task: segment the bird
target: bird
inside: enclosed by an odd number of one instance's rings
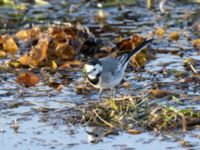
[[[125,69],[126,69],[129,62],[131,58],[144,48],[148,44],[154,40],[152,39],[145,39],[141,44],[131,51],[127,53],[121,55],[115,58],[108,56],[101,58],[93,58],[88,61],[85,65],[85,72],[86,78],[90,85],[91,85],[96,88],[100,89],[98,97],[100,100],[104,89],[115,89],[116,85],[118,85],[121,81],[122,80],[125,73]]]

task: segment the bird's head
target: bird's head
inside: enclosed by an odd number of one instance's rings
[[[93,59],[89,61],[85,66],[86,75],[91,79],[95,79],[102,71],[103,68],[101,62],[97,59]]]

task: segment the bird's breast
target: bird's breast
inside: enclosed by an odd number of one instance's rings
[[[99,82],[100,78],[99,80],[100,74],[99,72],[95,78],[91,78],[88,76],[87,75],[87,79],[91,85],[92,84],[94,86],[96,86]]]

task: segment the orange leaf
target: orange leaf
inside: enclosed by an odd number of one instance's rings
[[[16,37],[21,40],[30,40],[28,39],[39,37],[40,33],[40,28],[38,27],[34,27],[28,30],[22,30],[16,33]]]
[[[16,54],[18,51],[18,47],[14,40],[11,36],[7,35],[4,35],[2,38],[2,43],[4,51],[6,51],[6,52],[11,54],[12,55]]]
[[[157,27],[156,34],[159,38],[163,38],[164,36],[164,34],[165,32],[163,28],[159,27],[158,29]]]
[[[144,41],[144,38],[141,36],[139,36],[135,34],[133,34],[130,41],[131,41],[132,47],[132,49],[135,49],[138,45]]]
[[[58,92],[62,92],[61,91],[63,87],[64,86],[60,84],[60,85],[57,86],[56,89]]]
[[[77,60],[72,60],[74,61],[68,61],[66,62],[61,66],[58,68],[63,69],[69,68],[73,66],[78,67],[80,67],[82,63],[81,62]]]
[[[1,35],[0,36],[0,46],[3,42],[3,39]]]
[[[26,54],[21,57],[20,59],[20,63],[24,65],[28,65],[32,67],[34,67],[40,65],[43,60],[47,58],[47,54],[49,43],[49,42],[48,38],[41,38],[38,42],[38,43],[35,48],[31,48],[33,49],[29,52],[30,56]]]
[[[0,56],[1,58],[5,58],[6,56],[6,52],[5,52],[1,50],[0,51]]]
[[[28,65],[32,64],[32,60],[31,57],[26,54],[22,56],[21,56],[19,60],[19,62],[23,65]]]
[[[126,131],[130,134],[141,134],[142,132],[143,131],[132,129],[130,129]]]
[[[123,39],[125,40],[121,40],[121,41],[117,43],[117,46],[119,50],[131,50],[132,49],[132,45],[130,39]]]
[[[27,73],[22,73],[17,77],[16,81],[17,83],[26,87],[28,87],[35,86],[38,82],[39,84],[39,80],[40,80],[38,76],[30,72],[25,72]]]
[[[57,67],[57,65],[55,61],[52,61],[52,69],[56,69]]]
[[[55,27],[49,28],[49,31],[51,35],[54,39],[56,43],[59,42],[67,42],[68,41],[66,33],[64,32],[62,28],[58,26],[53,26]]]
[[[180,33],[173,31],[175,32],[171,32],[169,36],[170,40],[174,40],[177,41],[178,40],[180,35],[178,34]]]
[[[200,38],[198,39],[196,39],[192,41],[192,45],[195,47],[200,48]]]

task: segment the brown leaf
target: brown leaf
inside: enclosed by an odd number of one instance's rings
[[[79,67],[83,64],[78,60],[72,60],[74,61],[69,61],[65,62],[62,66],[59,67],[59,69],[64,69],[72,67]]]
[[[138,46],[144,41],[144,37],[140,36],[136,35],[138,34],[133,34],[130,41],[131,41],[132,47],[132,49],[134,49]]]
[[[137,134],[141,134],[143,132],[140,130],[132,129],[128,129],[130,130],[127,130],[127,133],[131,134],[135,134],[133,135]]]
[[[60,84],[60,85],[57,86],[56,89],[58,92],[62,92],[61,91],[63,87],[64,86]]]
[[[132,45],[130,39],[125,39],[121,40],[121,41],[117,43],[117,47],[120,51],[125,50],[131,50],[132,49]]]
[[[169,95],[169,94],[173,94],[171,92],[164,90],[157,89],[154,89],[150,90],[150,93],[153,97],[158,98],[162,98]]]
[[[32,60],[35,61],[35,62],[38,66],[39,64],[40,63],[45,59],[47,58],[47,53],[49,44],[49,40],[46,36],[46,38],[43,38],[39,39],[38,43],[35,48],[33,48],[31,56]]]
[[[70,39],[71,39],[75,38],[76,34],[71,27],[65,27],[63,30]]]
[[[19,62],[23,65],[28,65],[32,64],[32,60],[31,57],[26,54],[22,56],[21,56],[19,60]]]
[[[59,42],[64,43],[66,43],[64,42],[68,43],[68,39],[67,35],[60,26],[55,26],[51,28],[49,28],[49,32],[52,37],[53,37],[55,43],[61,43]]]
[[[169,39],[171,40],[175,40],[176,42],[179,38],[180,34],[178,32],[174,31],[175,32],[171,32],[169,35]]]
[[[198,39],[196,39],[192,41],[192,44],[193,46],[198,48],[199,50],[200,48],[200,38]]]
[[[52,61],[52,69],[57,69],[57,63],[54,61]]]
[[[3,37],[2,35],[2,40],[3,50],[6,51],[6,52],[12,54],[10,55],[15,55],[18,51],[18,47],[16,43],[12,37],[8,35],[4,35]]]
[[[38,82],[39,84],[40,79],[39,76],[36,75],[30,72],[24,72],[26,73],[22,73],[17,77],[16,81],[17,83],[26,87],[28,87],[35,86]]]
[[[1,34],[0,37],[0,46],[3,42],[3,39]]]
[[[6,52],[5,52],[1,50],[0,51],[0,58],[5,58],[6,56]]]
[[[49,39],[46,37],[44,38],[39,39],[38,44],[37,43],[36,47],[32,48],[33,49],[29,52],[29,56],[28,54],[26,54],[20,57],[20,60],[19,60],[21,64],[26,65],[30,65],[28,66],[34,67],[40,65],[43,60],[47,58],[47,54],[49,43]]]
[[[131,83],[129,82],[124,82],[123,85],[125,88],[130,88],[131,87]]]
[[[22,30],[16,33],[16,37],[21,40],[27,40],[35,38],[38,38],[40,34],[40,32],[41,32],[39,27],[34,27],[28,30]]]

